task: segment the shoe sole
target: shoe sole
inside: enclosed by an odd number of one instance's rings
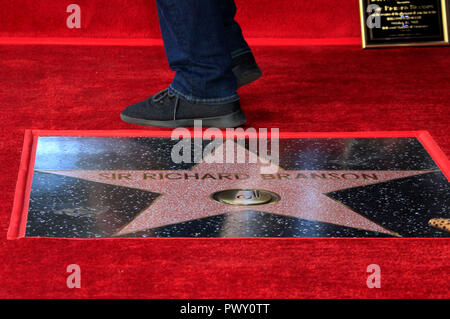
[[[170,128],[185,127],[194,127],[194,120],[201,120],[203,127],[230,128],[240,126],[246,122],[246,117],[242,110],[239,110],[233,113],[221,116],[215,117],[200,118],[192,119],[168,120],[167,121],[155,120],[150,120],[130,117],[122,114],[120,116],[123,121],[128,123],[146,126],[153,126]]]
[[[251,83],[257,80],[262,76],[262,72],[260,68],[255,64],[255,65],[249,68],[244,67],[239,65],[233,68],[232,71],[234,74],[237,80],[237,87],[239,88],[243,86]]]

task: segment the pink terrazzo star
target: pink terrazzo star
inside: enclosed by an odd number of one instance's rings
[[[397,234],[373,222],[339,202],[325,195],[330,192],[372,184],[427,173],[431,171],[342,171],[338,170],[326,171],[300,171],[279,169],[277,173],[261,175],[261,168],[266,164],[256,163],[208,163],[208,157],[189,170],[159,170],[155,171],[129,170],[38,170],[42,172],[73,177],[85,180],[161,193],[159,197],[129,223],[120,229],[114,236],[124,235],[157,227],[248,209],[333,224],[397,236]],[[229,189],[259,189],[272,191],[282,197],[279,201],[271,204],[248,206],[239,206],[227,205],[213,200],[210,196],[215,192]],[[216,152],[229,143],[235,143],[229,140],[217,148]],[[245,148],[246,159],[250,152]],[[243,148],[237,143],[236,148]]]

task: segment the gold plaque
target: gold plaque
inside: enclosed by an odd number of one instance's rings
[[[360,0],[360,11],[362,38],[362,48],[381,47],[409,46],[440,45],[449,45],[449,9],[448,0]]]

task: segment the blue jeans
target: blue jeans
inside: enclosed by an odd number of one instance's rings
[[[180,98],[194,103],[207,104],[219,104],[232,102],[238,100],[236,80],[231,69],[231,58],[251,51],[243,36],[240,26],[234,19],[236,12],[235,0],[156,0],[158,14],[162,36],[166,53],[170,68],[176,72],[174,79],[169,87],[169,91]]]

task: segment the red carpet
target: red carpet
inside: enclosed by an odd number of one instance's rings
[[[248,125],[255,127],[278,127],[285,131],[331,131],[428,130],[446,154],[450,154],[450,144],[447,138],[450,116],[447,110],[450,97],[450,75],[442,70],[450,70],[449,47],[376,50],[362,50],[357,46],[307,47],[257,47],[253,49],[265,75],[257,82],[241,89],[240,94],[243,107],[248,114]],[[18,155],[24,128],[59,129],[127,129],[132,127],[120,121],[118,115],[124,106],[147,97],[168,85],[174,75],[168,68],[162,47],[33,46],[0,46],[0,53],[2,57],[0,72],[2,90],[0,94],[1,118],[12,129],[6,129],[8,143],[12,142],[11,137],[15,135],[15,149]],[[16,156],[8,168],[18,164]]]
[[[24,133],[24,129],[135,129],[119,120],[119,113],[125,105],[143,99],[168,85],[173,74],[168,69],[163,47],[1,45],[0,50],[0,114],[2,137],[0,144],[2,187],[0,206],[0,262],[0,298],[70,297],[159,298],[403,298],[449,298],[450,242],[444,239],[213,239],[166,239],[85,241],[40,239],[6,241]],[[281,131],[343,131],[428,130],[446,154],[450,154],[449,128],[450,74],[450,47],[362,50],[357,46],[258,46],[253,49],[264,74],[260,81],[240,90],[241,101],[249,119],[248,125],[255,127],[279,127]],[[68,30],[54,13],[66,8],[61,4],[51,5],[43,1],[20,0],[2,4],[9,17],[0,23],[0,36],[93,37],[159,37],[153,1],[138,1],[141,7],[129,6],[123,11],[123,1],[77,1],[89,7],[85,21],[89,27],[79,30]],[[282,1],[280,11],[270,10],[274,1],[241,1],[240,16],[246,35],[251,37],[312,38],[350,38],[359,36],[357,1],[348,1],[348,6],[327,5],[330,1],[298,2]],[[373,263],[380,264],[383,270],[382,289],[366,289],[366,266]],[[66,284],[66,265],[78,263],[82,270],[82,289],[67,289]],[[269,11],[274,14],[265,21],[262,13]],[[124,12],[123,20],[118,18],[117,12]]]
[[[126,4],[121,0],[79,0],[75,2],[35,0],[2,0],[2,19],[0,23],[0,37],[80,37],[135,38],[160,38],[159,26],[156,16],[156,10],[155,1],[143,0],[135,0]],[[236,0],[238,10],[237,19],[245,28],[244,32],[246,37],[261,38],[327,38],[356,37],[360,36],[358,1],[318,0],[311,1],[301,0],[278,0],[274,9],[274,0]],[[82,9],[82,29],[67,29],[65,22],[67,16],[66,7],[71,3],[77,3]]]

